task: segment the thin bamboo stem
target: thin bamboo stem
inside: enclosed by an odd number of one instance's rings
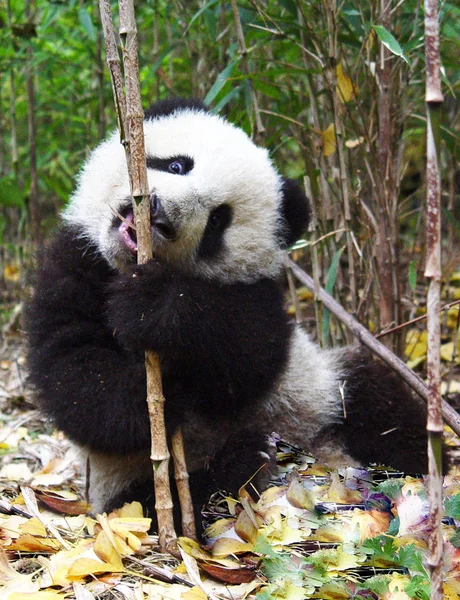
[[[443,98],[441,89],[438,16],[436,0],[425,0],[426,93],[425,98],[427,109],[427,216],[426,224],[427,244],[427,257],[425,275],[429,281],[427,300],[427,326],[428,338],[427,371],[429,393],[427,426],[428,438],[428,495],[430,507],[430,533],[428,541],[429,554],[427,559],[431,582],[430,596],[432,600],[441,600],[443,596],[442,556],[443,552],[443,543],[441,523],[443,513],[442,482],[442,440],[443,428],[441,403],[440,344],[440,324],[439,315],[442,278],[441,261],[441,182],[439,158],[440,152],[440,115]]]
[[[144,117],[141,100],[138,62],[137,33],[134,10],[132,0],[120,0],[120,35],[122,46],[126,85],[126,99],[123,88],[123,80],[113,24],[109,0],[99,0],[101,17],[106,45],[107,60],[110,72],[120,134],[120,140],[125,149],[135,216],[138,250],[138,264],[144,264],[152,259],[152,249],[150,227],[150,193],[147,177],[143,127]],[[169,477],[169,455],[164,417],[164,405],[159,356],[151,351],[146,351],[145,358],[147,385],[147,400],[151,431],[151,457],[153,468],[159,539],[161,548],[177,554],[177,537],[174,529],[173,508]],[[180,502],[184,509],[186,528],[183,532],[194,537],[193,511],[186,471],[181,429],[179,428],[174,437],[176,464],[180,465]]]

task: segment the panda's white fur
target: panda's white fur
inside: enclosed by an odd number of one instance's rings
[[[148,179],[152,196],[157,197],[176,234],[173,243],[152,227],[153,254],[163,267],[134,280],[124,277],[135,262],[133,250],[123,239],[116,216],[129,208],[130,193],[124,152],[117,131],[93,151],[80,174],[77,187],[64,214],[65,228],[42,265],[36,293],[28,312],[31,378],[44,408],[81,448],[84,462],[90,456],[90,498],[96,512],[111,508],[125,492],[150,476],[148,426],[142,396],[142,353],[138,364],[131,364],[124,345],[133,343],[131,330],[143,340],[142,327],[160,311],[159,327],[165,328],[157,343],[154,330],[146,331],[144,338],[164,349],[166,376],[179,378],[179,390],[171,389],[179,410],[175,417],[183,429],[189,472],[207,471],[207,460],[220,455],[223,473],[219,480],[219,464],[214,468],[212,484],[238,487],[259,467],[267,447],[256,439],[258,429],[265,435],[273,431],[307,449],[331,465],[365,463],[370,460],[390,462],[407,469],[424,470],[425,440],[423,411],[390,372],[355,349],[321,350],[299,326],[287,323],[274,281],[282,272],[284,249],[279,237],[294,224],[296,211],[286,216],[286,186],[265,149],[256,146],[243,131],[217,116],[186,104],[144,121],[146,155],[156,159],[191,158],[194,166],[184,175],[175,175],[165,169],[148,168]],[[223,204],[231,206],[231,223],[223,232],[224,252],[215,252],[209,261],[199,254],[212,211]],[[183,339],[192,322],[197,333],[198,370],[209,359],[209,371],[204,370],[195,392],[188,399],[187,376],[183,385],[181,368],[188,368],[175,353],[176,342],[193,361],[195,352],[188,353],[193,340]],[[221,407],[219,393],[207,395],[207,376],[219,390],[228,364],[231,371]],[[149,296],[162,293],[175,307],[151,308]],[[235,468],[226,461],[227,445],[236,439]],[[252,373],[266,386],[261,394],[252,382]],[[100,441],[98,427],[114,429]],[[187,303],[183,330],[180,324],[182,302]],[[259,464],[247,465],[245,455],[258,458]],[[249,348],[250,356],[237,356],[229,343],[243,353]],[[223,333],[234,318],[240,324],[228,329],[228,340]],[[167,341],[168,329],[174,329],[177,338]],[[241,384],[242,400],[231,388]],[[140,449],[134,438],[137,434],[145,441]],[[128,362],[126,378],[118,372]],[[213,364],[221,365],[222,373],[216,373]],[[201,334],[210,348],[203,348]],[[245,433],[249,424],[255,435]],[[168,296],[168,284],[175,296]],[[151,342],[139,342],[142,349]],[[293,204],[306,200],[299,196]]]

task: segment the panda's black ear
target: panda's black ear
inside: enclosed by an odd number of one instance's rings
[[[282,216],[282,220],[280,229],[278,233],[280,244],[282,248],[287,248],[300,238],[305,231],[310,221],[311,211],[309,202],[299,185],[291,179],[283,178],[282,189],[282,197],[280,209]]]

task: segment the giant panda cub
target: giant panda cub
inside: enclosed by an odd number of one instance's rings
[[[288,320],[279,283],[285,250],[306,230],[309,214],[308,202],[297,184],[279,175],[266,150],[256,146],[242,130],[206,110],[199,101],[174,99],[157,102],[145,114],[145,142],[148,178],[151,194],[151,224],[154,259],[141,267],[136,265],[136,240],[124,152],[117,131],[95,149],[84,166],[58,232],[39,264],[35,293],[26,312],[30,377],[41,407],[89,459],[89,492],[94,511],[107,511],[133,500],[140,500],[152,516],[154,502],[151,478],[149,422],[146,405],[144,351],[149,348],[160,355],[165,396],[167,429],[171,432],[181,424],[195,505],[198,509],[209,494],[219,488],[234,492],[258,471],[254,484],[262,490],[275,464],[269,438],[272,431],[312,452],[320,460],[333,466],[381,463],[411,472],[426,472],[425,410],[388,369],[355,347],[322,351],[301,328]]]

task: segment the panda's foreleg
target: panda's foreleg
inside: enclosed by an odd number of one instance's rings
[[[63,228],[40,263],[34,296],[27,307],[25,318],[30,348],[28,357],[29,381],[33,384],[40,407],[74,442],[99,452],[124,455],[150,447],[150,432],[145,396],[145,368],[142,354],[129,353],[117,343],[107,325],[105,312],[106,284],[115,275],[98,256],[81,248],[81,242],[73,231]]]

